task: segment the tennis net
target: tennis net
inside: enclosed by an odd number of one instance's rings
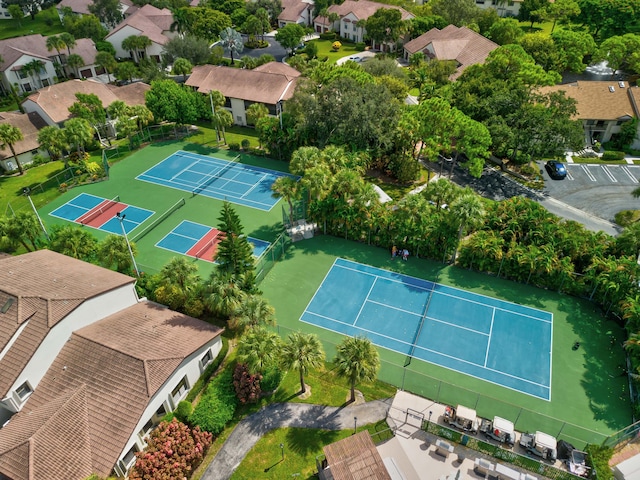
[[[195,255],[195,258],[202,258],[203,254],[213,246],[218,243],[219,240],[222,232],[218,232],[213,238],[207,241],[205,245],[198,250]]]
[[[199,194],[209,186],[217,179],[222,178],[223,174],[233,168],[238,162],[240,155],[238,155],[214,175],[211,175],[211,178],[207,179],[192,190],[192,196],[195,196]]]
[[[132,238],[131,241],[137,242],[145,236],[152,230],[165,220],[174,212],[187,203],[184,198],[182,198],[156,219],[141,231]]]
[[[119,194],[112,199],[101,203],[105,203],[94,211],[85,216],[81,217],[80,222],[82,224],[87,224],[100,216],[106,212],[119,204],[120,199]]]
[[[410,351],[405,362],[405,366],[408,366],[410,364],[414,354],[417,342],[419,338],[425,322],[429,308],[430,303],[435,289],[435,284],[433,284],[432,288],[429,293],[428,299],[426,303],[424,311],[417,329],[412,342]]]

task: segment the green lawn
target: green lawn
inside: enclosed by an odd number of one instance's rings
[[[628,388],[620,366],[624,364],[624,354],[620,345],[624,337],[622,330],[615,324],[602,319],[593,304],[579,299],[412,257],[409,262],[393,262],[386,250],[332,237],[319,236],[312,239],[294,243],[287,253],[285,261],[278,262],[260,286],[269,302],[276,308],[279,333],[283,336],[294,330],[317,333],[322,340],[329,359],[343,335],[300,322],[299,318],[337,257],[396,271],[420,278],[436,279],[441,283],[552,312],[554,316],[552,347],[552,400],[546,401],[441,367],[416,360],[404,369],[405,356],[380,348],[382,366],[379,376],[381,380],[433,400],[449,404],[459,403],[476,408],[482,417],[502,416],[515,422],[517,430],[541,430],[566,439],[580,448],[587,442],[599,443],[609,434],[631,423]],[[581,348],[573,351],[572,346],[577,340]],[[504,361],[519,361],[516,357]]]
[[[12,19],[4,20],[0,20],[0,40],[10,38],[38,33],[44,36],[55,35],[64,32],[64,28],[61,23],[55,7],[51,7],[38,13],[33,21],[29,15],[19,21]]]
[[[56,182],[50,182],[50,188],[44,190],[36,189],[36,186],[50,179],[64,169],[62,161],[55,161],[25,170],[25,175],[5,176],[0,176],[0,215],[3,215],[11,209],[18,210],[25,208],[30,208],[27,198],[23,194],[23,190],[26,186],[32,189],[32,199],[37,209],[43,207],[62,193],[58,190]]]
[[[332,45],[335,41],[318,39],[312,40],[308,43],[315,43],[318,48],[317,58],[321,59],[328,56],[328,63],[336,63],[337,60],[343,57],[357,54],[359,51],[355,47],[355,43],[342,43],[342,47],[335,53],[332,49]]]

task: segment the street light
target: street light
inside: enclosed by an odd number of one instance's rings
[[[284,444],[282,443],[280,443],[281,453],[281,461],[284,461]]]
[[[134,268],[137,277],[141,276],[140,275],[134,256],[132,250],[127,234],[123,223],[126,216],[120,212],[116,212],[116,217],[119,219],[123,235],[125,239],[131,258]]]
[[[354,436],[357,432],[357,418],[358,417],[354,416]]]
[[[30,196],[30,192],[31,192],[30,188],[26,187],[24,188],[23,189],[23,194],[27,197],[34,212],[38,220],[42,230],[44,234],[48,241],[49,237],[42,220],[38,213],[32,200]]]

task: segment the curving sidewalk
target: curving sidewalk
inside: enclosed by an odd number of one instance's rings
[[[203,475],[200,480],[226,480],[230,478],[236,468],[261,437],[273,429],[285,427],[310,428],[332,430],[353,429],[355,416],[359,425],[374,423],[385,419],[393,399],[369,401],[360,405],[344,407],[329,407],[320,405],[293,403],[283,403],[271,404],[241,421],[236,427]]]

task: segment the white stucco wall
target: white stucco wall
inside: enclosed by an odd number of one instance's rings
[[[26,99],[22,104],[24,110],[27,113],[37,112],[46,123],[51,126],[56,124],[53,120],[45,111],[41,106],[30,99]]]
[[[340,36],[351,40],[355,42],[363,42],[364,35],[365,33],[365,29],[360,27],[356,27],[356,23],[360,20],[352,13],[350,13],[340,19]],[[345,19],[349,21],[345,23]]]
[[[118,288],[84,302],[51,329],[9,391],[13,391],[27,381],[34,390],[59,353],[73,332],[137,303],[138,299],[133,283]],[[21,408],[26,401],[28,396],[19,407]]]
[[[138,30],[126,24],[122,29],[106,37],[105,40],[112,44],[116,52],[116,58],[129,59],[130,57],[130,51],[122,49],[122,41],[128,37],[134,35],[139,35],[142,33]]]
[[[231,112],[233,116],[234,123],[235,125],[246,126],[247,124],[245,107],[244,100],[234,98],[230,98],[231,106]]]
[[[182,363],[165,383],[152,398],[133,431],[134,432],[121,453],[117,465],[135,444],[141,452],[146,444],[144,439],[140,437],[139,433],[145,425],[154,415],[163,404],[167,412],[173,411],[178,404],[174,405],[171,396],[172,390],[179,384],[183,377],[187,376],[187,382],[189,391],[201,376],[203,369],[201,368],[200,361],[207,351],[211,350],[213,360],[217,357],[222,347],[222,337],[218,336],[186,359]],[[182,398],[186,397],[187,391]],[[121,470],[118,466],[116,471]]]
[[[2,73],[2,81],[6,89],[10,89],[12,85],[18,83],[20,93],[26,92],[25,85],[30,84],[32,93],[48,84],[51,85],[56,82],[56,73],[51,60],[24,54],[12,64],[9,64]],[[38,76],[27,75],[25,79],[21,79],[16,69],[34,60],[38,60],[43,62],[44,72]]]
[[[0,165],[4,170],[9,171],[17,169],[16,163],[14,157],[0,160]],[[18,155],[18,159],[23,167],[33,162],[34,153],[30,151]],[[46,157],[49,157],[48,151],[39,149],[36,153]],[[9,168],[11,163],[14,168]]]

